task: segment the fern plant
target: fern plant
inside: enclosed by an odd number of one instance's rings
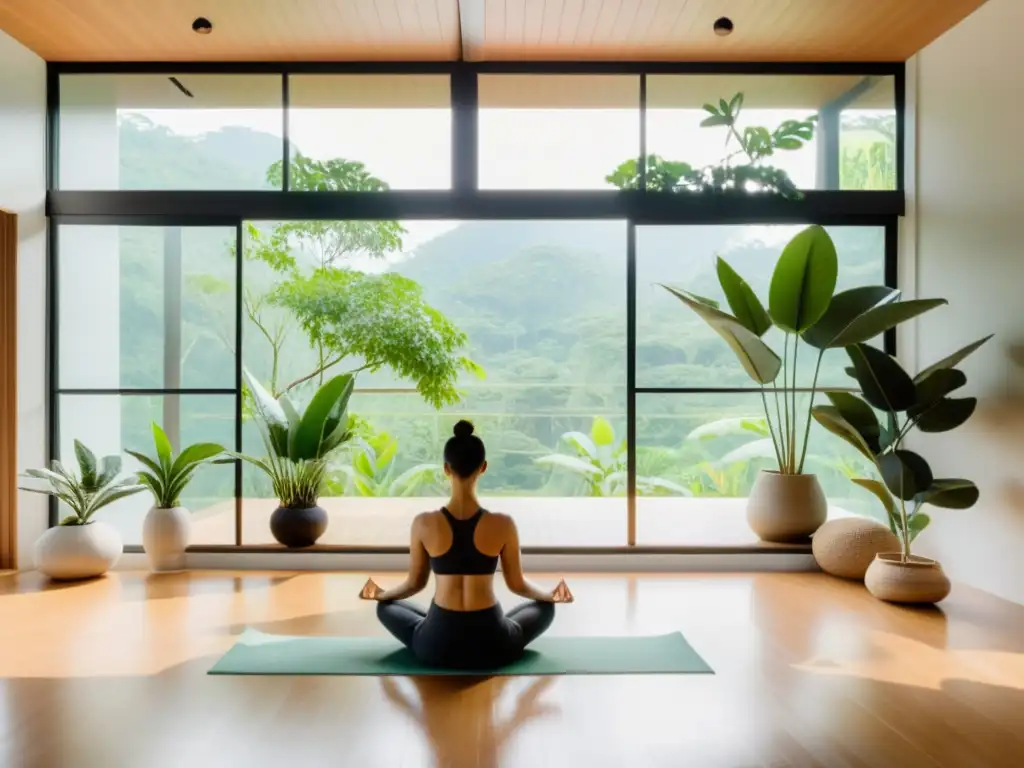
[[[78,475],[65,469],[61,462],[54,460],[50,469],[30,469],[25,472],[28,477],[48,483],[48,488],[20,486],[22,490],[53,496],[65,503],[72,513],[60,520],[60,526],[82,526],[91,523],[96,512],[118,500],[146,490],[146,486],[138,483],[134,477],[117,480],[122,468],[121,457],[112,455],[104,457],[98,462],[95,455],[80,441],[74,440],[74,450],[79,471]]]
[[[216,443],[197,443],[182,450],[176,458],[173,454],[173,448],[164,430],[154,422],[152,428],[156,454],[156,459],[141,453],[129,450],[125,451],[147,468],[138,473],[138,480],[149,489],[153,497],[155,507],[161,509],[172,509],[180,506],[180,497],[190,481],[196,469],[223,452],[224,448]]]

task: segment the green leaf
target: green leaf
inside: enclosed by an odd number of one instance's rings
[[[923,379],[916,382],[916,403],[910,413],[922,412],[953,391],[967,384],[967,376],[961,371],[954,368],[949,369],[938,369]]]
[[[958,399],[944,398],[929,408],[921,414],[916,423],[916,427],[922,432],[929,433],[937,433],[949,431],[960,426],[968,420],[974,412],[977,404],[977,398],[962,398]]]
[[[812,417],[824,428],[844,440],[872,462],[876,460],[871,448],[860,434],[850,423],[845,420],[836,406],[817,405],[812,407],[811,412]]]
[[[154,422],[152,425],[152,431],[157,454],[159,461],[165,472],[170,470],[172,463],[173,448],[166,434],[162,428]]]
[[[353,387],[353,377],[347,374],[334,377],[325,383],[315,394],[307,407],[296,429],[293,441],[294,448],[289,457],[295,461],[316,459],[322,457],[322,440],[339,426]]]
[[[921,381],[933,374],[936,371],[954,367],[992,338],[992,333],[964,347],[943,359],[923,370],[915,377],[914,382]]]
[[[701,120],[700,127],[722,126],[731,124],[729,118],[718,115],[714,115]]]
[[[845,421],[853,427],[875,455],[881,451],[880,444],[881,428],[874,410],[865,402],[851,393],[834,391],[829,391],[825,394],[834,407],[839,411]]]
[[[162,466],[151,458],[142,453],[126,449],[126,453],[134,458],[150,470],[153,474],[162,478],[166,476],[167,472]]]
[[[772,326],[772,321],[762,304],[748,283],[722,258],[718,257],[716,263],[718,278],[729,305],[736,318],[745,328],[761,338]]]
[[[719,103],[720,113],[731,118],[732,114],[729,103],[724,100],[725,99],[720,99]]]
[[[375,467],[373,462],[366,451],[361,451],[357,453],[353,462],[354,467],[364,476],[373,477],[375,474]]]
[[[253,400],[256,410],[266,429],[268,438],[273,449],[279,456],[288,456],[288,435],[289,427],[288,420],[281,405],[260,383],[249,371],[245,370],[246,382],[253,396]]]
[[[577,431],[573,431],[562,434],[561,439],[570,445],[579,453],[593,459],[597,459],[597,448],[590,436]]]
[[[709,103],[705,103],[703,106],[703,109],[713,115],[718,115],[719,111],[717,107]]]
[[[576,457],[569,456],[562,454],[553,454],[535,459],[535,463],[546,466],[550,466],[563,468],[584,476],[591,477],[596,477],[601,475],[601,470],[590,463]]]
[[[595,445],[601,447],[609,446],[613,444],[615,438],[614,431],[610,423],[602,417],[595,417],[592,424],[591,431],[591,436]]]
[[[736,355],[744,369],[753,380],[761,384],[773,383],[781,368],[781,360],[758,336],[747,329],[736,318],[702,303],[683,291],[667,286],[662,286],[697,313],[711,328],[723,338]]]
[[[811,226],[796,235],[785,247],[776,265],[771,281],[769,296],[769,310],[774,323],[783,330],[792,333],[802,333],[813,325],[823,316],[829,305],[836,285],[838,262],[835,247],[828,233],[821,226]]]
[[[891,532],[896,533],[900,526],[900,511],[895,501],[884,484],[878,480],[862,478],[853,478],[852,482],[872,493],[880,500],[885,510]]]
[[[918,512],[908,519],[908,527],[911,541],[915,540],[918,535],[930,524],[931,518],[925,513]]]
[[[697,427],[686,436],[685,440],[707,440],[730,435],[748,434],[752,433],[761,436],[768,436],[770,432],[767,424],[767,420],[763,417],[735,417],[716,420]]]
[[[775,144],[776,148],[788,150],[798,150],[803,147],[803,143],[799,138],[780,138],[776,139]]]
[[[893,302],[901,295],[899,290],[883,286],[862,286],[837,293],[832,299],[827,310],[817,322],[803,334],[802,338],[809,344],[819,349],[823,349],[847,346],[837,341],[848,328],[866,313],[874,308]]]
[[[868,342],[901,323],[918,316],[930,310],[948,303],[945,299],[923,299],[887,303],[871,308],[852,321],[833,341],[831,346],[843,347],[858,343]]]
[[[856,378],[861,388],[864,399],[872,406],[888,412],[901,412],[913,407],[916,400],[916,389],[914,383],[896,360],[883,352],[864,344],[857,344],[846,348],[853,365]]]
[[[744,94],[741,92],[737,92],[732,98],[729,103],[729,113],[735,118],[742,107],[744,99]]]
[[[120,455],[114,456],[105,456],[100,461],[100,474],[97,480],[97,486],[102,487],[108,484],[114,480],[120,472],[122,467],[122,460]]]
[[[916,499],[919,504],[930,504],[938,507],[952,509],[966,509],[971,507],[978,501],[980,494],[975,484],[969,480],[963,479],[934,479],[929,488],[918,495]]]
[[[80,471],[82,484],[86,487],[92,489],[96,487],[96,477],[97,467],[95,455],[82,443],[77,439],[73,441],[74,451]]]
[[[911,451],[903,450],[897,450],[880,457],[878,461],[879,470],[888,489],[898,498],[905,500],[912,500],[920,492],[926,489],[932,484],[933,478],[931,470],[926,461],[919,455]]]
[[[196,443],[186,448],[179,454],[172,467],[172,473],[181,472],[187,468],[209,460],[217,456],[225,450],[221,445],[214,443]]]

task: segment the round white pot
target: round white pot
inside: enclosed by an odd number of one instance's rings
[[[890,602],[908,604],[933,604],[939,602],[949,595],[951,587],[950,581],[937,561],[912,555],[904,562],[899,553],[881,553],[876,555],[865,575],[865,585],[870,593],[877,598]]]
[[[165,508],[154,508],[150,509],[144,520],[143,529],[143,546],[153,571],[175,571],[185,569],[185,551],[190,539],[191,527],[191,515],[185,507]]]
[[[61,580],[86,579],[102,575],[116,564],[123,551],[122,539],[116,529],[105,523],[96,521],[80,526],[56,526],[46,531],[36,542],[34,556],[36,568],[51,578]]]
[[[749,497],[747,507],[748,524],[761,540],[768,542],[785,542],[804,541],[825,522],[827,515],[827,502],[815,475],[811,474],[791,475],[762,470],[756,478]]]

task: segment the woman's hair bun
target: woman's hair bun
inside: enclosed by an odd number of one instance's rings
[[[460,420],[454,425],[453,432],[455,437],[462,438],[471,436],[474,432],[474,425],[470,422],[466,420]]]

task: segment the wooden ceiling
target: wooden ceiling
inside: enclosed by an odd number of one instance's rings
[[[0,0],[0,28],[49,61],[432,61],[440,60],[709,61],[904,61],[983,4],[986,0]],[[714,35],[713,22],[724,15],[734,22],[734,30],[727,38]],[[210,35],[194,34],[190,24],[202,15],[215,25]]]

